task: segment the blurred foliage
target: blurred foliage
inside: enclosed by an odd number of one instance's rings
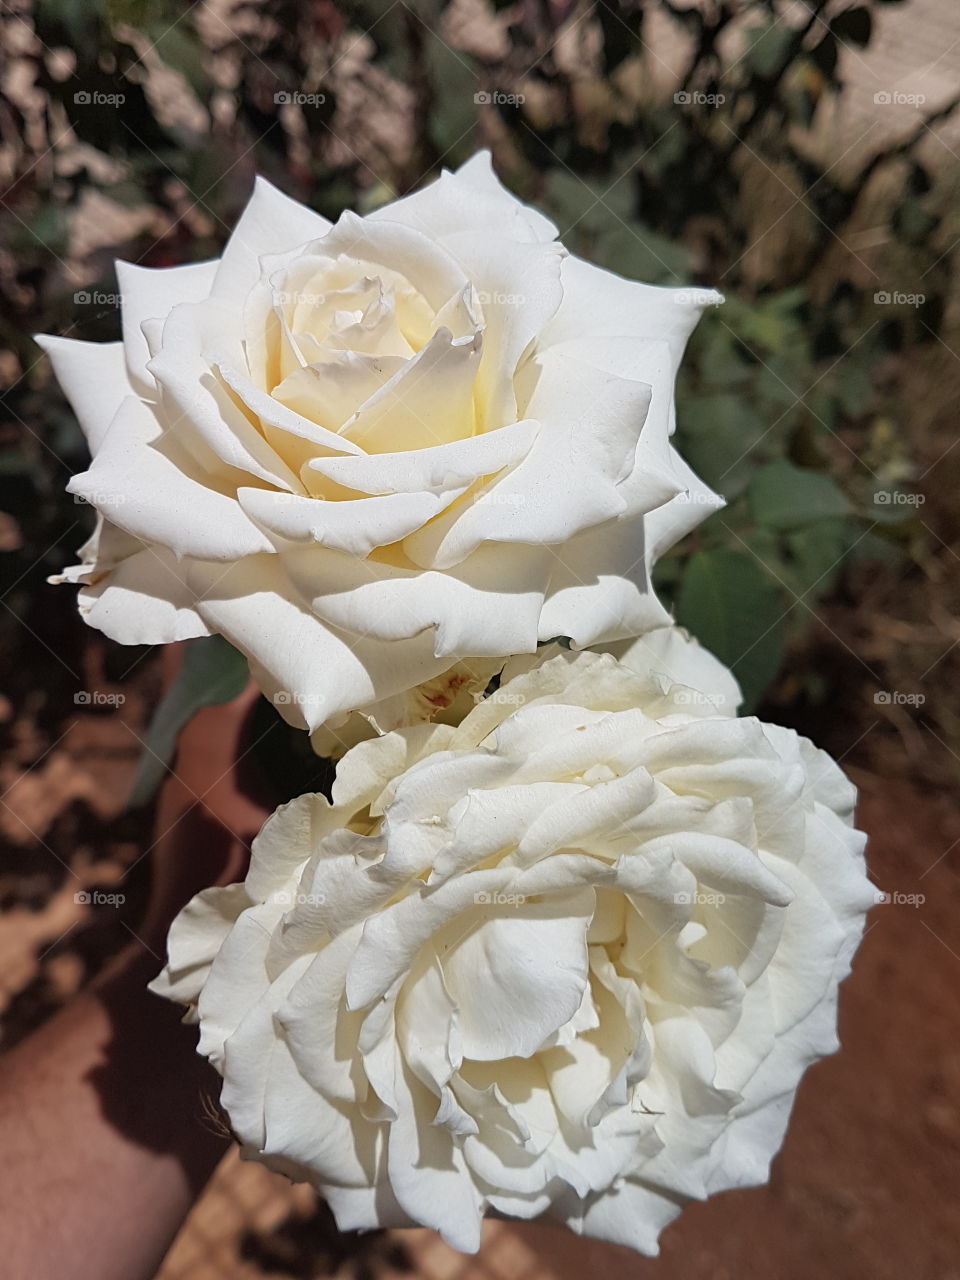
[[[922,140],[957,104],[916,112],[908,130],[842,165],[822,140],[849,55],[870,46],[880,4],[829,0],[543,1],[465,5],[437,0],[248,3],[157,0],[43,0],[10,13],[3,36],[21,71],[0,94],[0,144],[6,189],[0,214],[0,345],[4,353],[0,508],[13,519],[0,558],[5,607],[43,638],[64,614],[51,604],[54,625],[35,615],[42,578],[66,560],[90,514],[60,492],[84,456],[76,428],[27,335],[42,329],[100,341],[120,333],[111,262],[115,255],[156,267],[216,254],[244,202],[256,170],[332,218],[346,207],[368,210],[488,144],[507,184],[551,213],[570,249],[625,275],[661,284],[716,284],[729,298],[696,331],[678,388],[679,446],[693,467],[729,501],[658,566],[658,584],[684,624],[736,668],[753,706],[851,562],[913,554],[918,544],[917,508],[909,502],[910,456],[883,373],[886,362],[938,337],[953,276],[954,255],[943,238],[945,184],[923,159]],[[879,230],[888,278],[861,234]],[[10,628],[0,639],[12,656],[31,638]],[[676,69],[664,74],[667,40]]]

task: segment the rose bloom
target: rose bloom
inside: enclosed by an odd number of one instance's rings
[[[458,724],[482,698],[491,682],[499,681],[508,659],[464,659],[436,677],[331,726],[321,727],[310,736],[316,754],[336,759],[359,741],[400,728],[426,722]],[[670,684],[682,684],[691,690],[710,689],[709,700],[716,710],[732,716],[743,701],[740,688],[732,672],[678,625],[656,628],[636,638],[605,646],[602,651],[614,654],[626,667]],[[691,692],[689,696],[705,697]]]
[[[509,195],[482,154],[425,189],[362,218],[347,211],[335,225],[260,181],[220,260],[159,271],[118,263],[124,340],[104,345],[45,336],[40,339],[88,437],[93,464],[68,487],[96,507],[101,519],[78,565],[60,577],[80,584],[80,607],[88,623],[123,643],[156,643],[220,632],[249,658],[255,678],[290,721],[312,729],[435,677],[461,658],[531,653],[540,641],[567,635],[580,647],[632,636],[670,620],[649,589],[653,559],[719,504],[669,445],[674,423],[673,385],[685,343],[704,306],[722,301],[713,291],[664,289],[630,282],[565,253],[549,220]]]
[[[170,962],[153,989],[185,1004],[200,1027],[199,1048],[223,1075],[222,1101],[245,1155],[319,1188],[343,1230],[425,1224],[461,1251],[476,1251],[486,1208],[524,1219],[548,1212],[578,1231],[655,1253],[659,1232],[691,1198],[765,1181],[804,1068],[837,1048],[836,999],[874,897],[864,872],[862,835],[852,828],[853,788],[828,756],[786,729],[719,713],[712,693],[632,671],[609,655],[563,653],[522,662],[459,726],[418,725],[356,745],[340,763],[331,803],[306,795],[276,811],[257,839],[246,882],[202,892],[179,916],[170,935]]]

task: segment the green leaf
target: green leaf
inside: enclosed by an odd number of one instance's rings
[[[144,748],[128,801],[129,807],[137,807],[151,799],[172,761],[179,732],[193,715],[203,707],[226,703],[241,693],[249,678],[246,658],[221,637],[214,636],[186,641],[183,664],[177,677],[158,705],[145,738]]]
[[[750,553],[726,549],[695,552],[686,567],[677,604],[677,622],[688,630],[708,649],[733,669],[744,695],[743,712],[750,712],[778,671],[783,655],[784,603],[780,592]]]
[[[31,214],[28,225],[22,223],[13,231],[11,247],[15,249],[22,245],[28,253],[35,245],[39,245],[51,255],[65,254],[67,249],[69,230],[64,212],[51,204]]]
[[[816,521],[802,528],[795,529],[786,535],[789,586],[800,596],[819,598],[827,594],[835,584],[846,560],[851,547],[859,535],[857,523],[849,518],[829,518]],[[808,603],[814,603],[814,599],[808,599]]]
[[[800,125],[805,129],[810,127],[817,105],[817,98],[804,87],[794,87],[786,91],[784,96],[785,104],[792,122]]]
[[[729,295],[719,315],[728,326],[751,348],[759,347],[767,354],[792,351],[805,340],[800,311],[806,300],[805,288],[796,287],[755,304],[748,303],[734,295]]]
[[[631,278],[653,283],[680,284],[690,277],[690,254],[685,248],[655,233],[636,221],[614,227],[599,236],[593,257],[598,264]]]
[[[743,57],[748,68],[762,78],[769,78],[777,73],[786,58],[795,36],[793,29],[784,24],[768,22],[763,25],[748,29],[746,33],[748,47]]]
[[[751,515],[756,522],[776,529],[789,530],[826,518],[853,514],[854,509],[848,498],[831,478],[818,472],[796,467],[786,461],[778,461],[758,469],[751,478],[749,492]]]
[[[108,24],[113,27],[123,23],[144,30],[152,25],[156,26],[158,36],[164,28],[176,23],[183,15],[178,6],[170,0],[106,0],[102,7]]]
[[[676,284],[687,282],[691,273],[691,254],[685,247],[651,229],[635,217],[636,197],[632,167],[628,167],[616,177],[600,180],[584,178],[556,169],[549,176],[546,203],[561,229],[566,243],[576,243],[589,259],[620,274],[648,282]]]
[[[848,358],[841,361],[836,371],[834,382],[840,406],[845,414],[853,418],[862,417],[871,407],[874,396],[874,390],[871,367],[865,359]]]
[[[206,100],[210,90],[210,78],[206,70],[205,59],[206,51],[193,28],[179,22],[180,13],[172,16],[152,14],[150,21],[141,27],[142,32],[149,38],[157,55],[168,65],[184,76],[190,86],[202,100]]]
[[[725,392],[686,398],[678,406],[679,436],[681,454],[707,484],[729,500],[743,491],[758,460],[767,460],[762,453],[758,459],[755,450],[759,447],[768,451],[776,441],[745,397]]]
[[[691,343],[689,362],[680,371],[681,380],[688,380],[693,370],[697,368],[704,387],[714,391],[725,389],[736,389],[747,393],[755,376],[754,367],[746,363],[736,338],[728,326],[712,313],[708,312],[694,332]]]
[[[908,196],[894,210],[891,217],[891,226],[898,239],[911,246],[920,246],[926,243],[940,222],[940,216],[923,208],[918,198]]]
[[[425,37],[425,54],[433,92],[430,126],[431,135],[443,155],[445,163],[452,168],[456,159],[465,159],[475,149],[474,130],[478,116],[478,106],[476,100],[475,61],[466,54],[455,51],[441,39],[431,34]]]
[[[632,217],[635,211],[634,176],[630,170],[602,181],[578,175],[558,168],[549,172],[546,189],[546,201],[559,223],[565,238],[571,226],[584,224],[597,232],[609,229]]]

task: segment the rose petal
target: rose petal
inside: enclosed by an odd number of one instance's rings
[[[398,453],[383,453],[350,457],[318,457],[308,464],[308,470],[328,478],[343,488],[374,495],[414,492],[435,492],[465,486],[483,476],[492,476],[520,460],[530,448],[538,430],[538,423],[522,420],[488,433],[427,448]]]
[[[85,498],[115,524],[134,536],[172,550],[178,556],[195,556],[228,561],[272,548],[269,542],[245,515],[237,502],[182,471],[165,451],[156,420],[148,406],[131,396],[123,402],[89,469],[71,480],[67,490]]]
[[[565,259],[562,273],[563,301],[557,313],[542,335],[541,343],[544,350],[556,344],[579,339],[586,334],[595,339],[607,337],[621,339],[626,336],[667,340],[678,361],[689,336],[707,307],[721,304],[724,296],[713,290],[694,288],[667,288],[639,283],[593,265],[571,254]]]
[[[442,243],[456,258],[472,284],[481,305],[483,321],[483,355],[476,385],[478,418],[482,430],[504,425],[520,416],[538,418],[537,410],[527,404],[519,414],[514,377],[522,356],[543,331],[562,301],[561,266],[567,251],[558,243],[522,244],[491,233],[489,227],[479,233],[462,231],[446,236]]]
[[[283,563],[295,587],[319,617],[332,626],[356,634],[394,643],[436,630],[431,642],[436,657],[498,656],[505,652],[532,652],[536,647],[536,634],[548,553],[542,548],[516,548],[510,580],[504,584],[501,559],[496,547],[481,547],[452,573],[426,573],[379,560],[363,560],[318,547],[284,551]]]
[[[405,540],[405,550],[419,565],[447,568],[458,563],[482,542],[563,543],[581,530],[619,516],[627,506],[617,487],[630,474],[650,395],[648,385],[616,378],[566,359],[554,362],[552,356],[538,357],[539,381],[526,411],[542,424],[539,436],[524,459],[489,491],[489,501],[449,512],[422,533]],[[661,490],[652,476],[651,502],[664,501],[676,491],[667,482]],[[571,488],[570,476],[577,475],[577,484]]]
[[[586,932],[596,901],[590,889],[575,894],[550,896],[541,901],[512,905],[481,905],[457,921],[457,933],[466,933],[462,940],[447,936],[448,950],[442,951],[442,966],[450,992],[459,1009],[459,1024],[464,1056],[479,1062],[532,1056],[579,1008],[587,982]]]
[[[121,403],[132,392],[126,371],[123,342],[97,343],[40,334],[33,338],[49,357],[56,377],[77,418],[91,453],[95,455]]]
[[[670,685],[680,685],[705,696],[712,711],[717,714],[734,715],[742,700],[740,688],[731,671],[693,638],[679,627],[666,626],[651,630],[636,638],[604,646],[606,650],[631,670],[662,676]]]
[[[242,911],[252,905],[244,884],[233,884],[224,887],[215,886],[201,891],[180,912],[171,926],[168,938],[168,950],[173,959],[147,987],[156,994],[180,1003],[195,1004],[209,974],[210,967],[221,945]]]
[[[600,644],[643,633],[671,622],[670,615],[653,593],[646,552],[650,515],[613,520],[596,528],[585,530],[558,549],[551,563],[550,581],[540,618],[539,635],[541,642],[559,636],[568,636],[578,648]]]
[[[260,276],[260,257],[296,248],[324,235],[331,225],[325,218],[284,194],[262,177],[258,177],[251,197],[233,231],[221,257],[211,292],[225,307],[240,311],[249,292]]]
[[[82,583],[77,602],[81,615],[88,624],[119,643],[140,645],[170,643],[211,634],[195,609],[195,595],[187,583],[184,565],[172,552],[163,547],[146,547],[122,560],[111,569],[91,574],[88,582]]]
[[[382,385],[341,428],[342,435],[369,453],[421,449],[449,443],[472,435],[475,429],[474,410],[475,381],[480,359],[480,340],[454,340],[449,330],[440,329],[418,353]]]
[[[231,475],[254,476],[278,488],[296,492],[300,487],[298,478],[272,449],[232,395],[217,371],[218,364],[231,362],[230,343],[223,338],[236,328],[236,319],[218,302],[210,300],[200,304],[184,304],[173,309],[164,325],[162,350],[148,364],[160,390],[162,420],[184,450],[194,455],[211,477],[206,483],[228,483]]]
[[[464,1168],[463,1156],[446,1131],[431,1124],[436,1100],[408,1069],[402,1068],[397,1073],[398,1117],[390,1126],[388,1141],[388,1174],[393,1193],[404,1212],[414,1220],[439,1232],[450,1247],[470,1254],[479,1249],[482,1218],[482,1199]]]
[[[332,259],[341,253],[365,263],[372,263],[399,274],[419,291],[434,310],[439,311],[451,298],[461,295],[470,283],[469,278],[455,258],[429,236],[420,231],[384,217],[380,219],[362,218],[346,210],[316,249]]]
[[[155,383],[147,368],[150,352],[142,326],[150,320],[164,320],[179,303],[199,302],[209,296],[218,267],[217,261],[207,261],[167,268],[148,268],[118,260],[116,268],[122,303],[123,346],[130,383],[136,393],[154,399],[156,395]]]
[[[270,557],[248,557],[229,566],[191,560],[188,580],[197,597],[197,610],[208,626],[224,635],[247,656],[262,692],[291,723],[312,730],[338,715],[429,679],[443,670],[448,660],[435,657],[432,636],[428,633],[397,641],[388,647],[357,634],[349,635],[323,623],[300,599]]]
[[[363,454],[365,447],[341,431],[357,412],[358,407],[377,395],[385,385],[407,367],[408,362],[405,358],[393,356],[376,356],[347,352],[334,358],[301,367],[286,376],[274,390],[273,395],[280,404],[300,417],[316,422],[317,426],[332,437],[331,448],[339,441],[339,453]]]
[[[256,489],[238,489],[238,500],[245,513],[269,534],[295,542],[314,542],[330,549],[363,559],[376,548],[397,542],[432,518],[457,496],[456,492],[440,495],[429,493],[397,494],[346,501],[332,502]]]
[[[423,190],[393,202],[369,215],[371,221],[385,218],[414,227],[427,235],[438,239],[460,233],[468,227],[484,233],[494,226],[504,235],[523,241],[548,241],[557,237],[556,227],[538,211],[516,199],[501,183],[494,172],[489,151],[479,151],[455,172],[443,170],[439,179]]]

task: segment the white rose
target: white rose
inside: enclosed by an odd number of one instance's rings
[[[491,681],[505,669],[505,659],[463,660],[430,680],[315,731],[310,740],[318,755],[339,758],[347,749],[370,737],[414,724],[429,722],[459,724],[473,705],[480,700]],[[636,638],[602,647],[629,668],[649,676],[658,676],[669,685],[682,685],[676,696],[684,702],[697,701],[725,714],[734,714],[742,701],[741,689],[731,671],[679,626],[658,627]],[[527,662],[515,659],[509,663],[509,674],[514,674],[549,655],[545,648]]]
[[[489,684],[505,667],[505,658],[463,660],[424,682],[322,726],[313,732],[310,739],[313,750],[320,756],[338,759],[350,748],[369,738],[401,728],[423,723],[459,724],[472,707],[480,700]]]
[[[675,694],[681,705],[694,703],[720,714],[735,715],[743,699],[739,685],[731,670],[683,629],[675,626],[657,628],[637,638],[604,646],[604,651],[609,652],[628,668],[638,674],[658,677],[668,685],[682,686]]]
[[[119,263],[124,341],[108,344],[41,338],[91,444],[92,464],[69,488],[95,505],[103,519],[80,564],[62,577],[81,583],[80,605],[88,622],[123,643],[164,642],[219,631],[246,654],[261,685],[293,722],[312,728],[437,676],[459,658],[533,652],[538,642],[563,634],[581,646],[633,636],[668,620],[649,587],[653,559],[719,503],[671,449],[674,379],[686,340],[704,307],[722,300],[714,291],[662,289],[630,282],[566,254],[548,220],[510,196],[483,154],[455,173],[364,218],[346,212],[335,226],[260,181],[220,260],[160,271]]]
[[[576,1230],[655,1253],[659,1233],[689,1199],[765,1180],[804,1068],[836,1047],[836,998],[874,897],[864,873],[861,836],[850,824],[855,791],[830,758],[788,730],[722,714],[602,655],[563,653],[509,680],[456,727],[420,725],[360,744],[341,761],[331,804],[307,795],[277,811],[259,836],[246,883],[203,892],[183,912],[170,932],[170,962],[154,989],[187,1005],[200,1026],[200,1048],[224,1076],[222,1100],[245,1153],[322,1190],[343,1230],[425,1223],[462,1251],[476,1250],[486,1208],[527,1219],[547,1211]]]

